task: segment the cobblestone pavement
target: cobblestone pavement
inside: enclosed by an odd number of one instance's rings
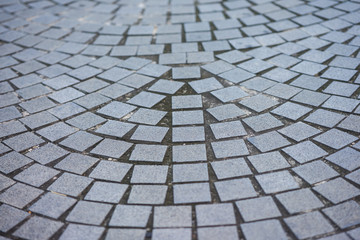
[[[326,0],[235,0],[231,1],[209,0],[42,0],[0,0],[0,239],[60,239],[193,240],[274,239],[360,239],[360,140],[359,72],[360,60],[360,1]]]

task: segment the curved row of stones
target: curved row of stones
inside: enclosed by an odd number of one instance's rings
[[[336,1],[328,0],[306,1],[237,0],[233,1],[201,0],[196,2],[181,0],[117,1],[113,0],[85,1],[62,0],[44,1],[22,1],[2,0],[0,15],[0,155],[0,231],[6,238],[45,239],[49,238],[74,239],[302,239],[332,235],[329,239],[357,239],[360,234],[360,208],[358,204],[360,177],[360,143],[356,143],[360,129],[359,85],[360,5],[357,1]]]

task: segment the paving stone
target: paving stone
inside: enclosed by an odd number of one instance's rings
[[[94,145],[100,141],[102,140],[102,138],[97,136],[83,131],[79,131],[68,137],[65,140],[61,141],[61,145],[65,146],[66,147],[80,151],[83,151]]]
[[[279,134],[276,132],[272,131],[272,132],[265,133],[254,137],[251,137],[247,140],[251,143],[262,152],[265,152],[277,149],[286,146],[290,144],[290,142],[289,142]]]
[[[173,186],[174,202],[175,204],[186,203],[205,202],[209,202],[211,201],[210,188],[208,183],[191,183],[189,184],[176,184]]]
[[[157,64],[149,64],[139,70],[138,73],[153,77],[159,77],[161,76],[170,70],[171,68],[169,67]]]
[[[277,217],[281,216],[281,214],[278,208],[275,203],[271,197],[267,196],[268,197],[260,197],[255,199],[251,199],[238,201],[237,200],[236,205],[239,210],[241,215],[246,222],[251,221],[264,219]]]
[[[111,181],[117,182],[121,182],[132,166],[132,164],[117,162],[101,160],[99,163],[91,173],[88,177],[92,178]]]
[[[53,107],[56,106],[55,103],[54,103],[46,97],[41,97],[35,99],[20,103],[19,105],[23,108],[28,112],[30,113],[34,113],[42,111]]]
[[[204,144],[195,144],[193,145],[177,145],[172,147],[172,151],[173,155],[172,156],[172,160],[175,162],[179,162],[200,161],[206,161],[207,159],[206,152],[206,148]]]
[[[149,206],[127,205],[117,205],[111,219],[109,223],[110,226],[135,227],[145,227],[147,224],[151,211],[151,207]]]
[[[263,114],[247,118],[243,119],[243,120],[245,123],[246,124],[255,131],[258,132],[275,128],[282,126],[283,126],[282,122],[278,120],[270,114],[268,113],[264,113],[266,114]]]
[[[257,77],[253,78],[240,84],[241,85],[246,87],[247,88],[252,89],[258,91],[263,91],[275,85],[276,83],[270,80],[265,79],[260,77]]]
[[[322,106],[322,107],[345,112],[352,112],[358,105],[360,103],[359,100],[337,96],[331,96]]]
[[[211,124],[210,126],[215,138],[219,139],[237,136],[242,136],[247,135],[247,133],[244,128],[240,121],[231,121],[233,122],[228,122]]]
[[[128,149],[132,147],[133,143],[124,142],[126,141],[107,139],[105,139],[99,143],[95,148],[91,150],[92,155],[93,154],[105,156],[113,158],[120,158]]]
[[[277,220],[264,220],[266,221],[262,221],[251,223],[247,223],[241,224],[241,228],[243,232],[247,239],[251,240],[255,239],[264,240],[269,238],[270,237],[276,239],[283,240],[287,239],[287,236],[279,221]]]
[[[160,92],[160,93],[173,94],[177,92],[184,84],[184,83],[161,79],[159,80],[149,88],[149,91]]]
[[[87,200],[103,202],[114,203],[118,203],[127,189],[128,185],[114,183],[100,182],[95,182],[91,189],[90,190],[87,194],[84,199]]]
[[[89,226],[82,225],[76,224],[69,224],[59,239],[64,240],[69,239],[80,238],[85,237],[86,239],[90,239],[94,240],[100,238],[105,229],[103,227]]]
[[[320,133],[321,133],[321,131],[302,122],[298,122],[293,124],[279,130],[277,131],[284,135],[296,141],[301,141],[308,138]]]
[[[121,122],[120,121],[108,120],[106,123],[96,130],[97,133],[100,133],[106,135],[113,136],[121,138],[122,137],[132,129],[136,126],[134,124]]]
[[[357,159],[359,159],[360,153],[359,151],[355,150],[352,148],[347,147],[343,149],[330,155],[331,156],[326,157],[326,159],[339,166],[350,171],[352,171],[359,167],[359,163],[358,163]]]
[[[282,150],[298,162],[301,163],[307,162],[324,156],[328,154],[328,153],[318,146],[310,141],[305,141],[285,148]]]
[[[197,108],[201,108],[203,107],[201,95],[181,95],[179,96],[172,96],[172,108],[174,109],[178,109]]]
[[[146,234],[146,229],[117,229],[113,228],[108,230],[105,240],[114,240],[118,238],[118,236],[122,236],[124,240],[139,239],[144,239]]]
[[[43,166],[39,164],[34,164],[20,173],[15,176],[14,179],[34,186],[39,187],[48,181],[56,175],[60,173],[60,172],[51,168]]]
[[[37,133],[51,141],[55,141],[60,139],[71,134],[76,132],[77,130],[74,128],[62,122],[58,122],[60,123],[57,123],[41,129],[37,131]]]
[[[133,185],[130,194],[128,201],[128,203],[133,204],[163,204],[165,200],[167,189],[169,187],[162,185]]]
[[[224,203],[222,204],[214,204],[208,205],[210,204],[202,205],[196,205],[195,210],[196,210],[197,224],[199,226],[214,226],[218,225],[235,224],[235,217],[234,210],[232,205],[228,203]]]
[[[204,119],[202,110],[195,110],[193,111],[176,111],[172,112],[172,124],[173,126],[180,125],[189,125],[202,124],[204,123]]]
[[[248,159],[258,172],[262,173],[265,172],[270,171],[287,168],[291,166],[290,165],[282,155],[277,151],[273,152],[272,152],[260,154],[256,155],[248,156]]]
[[[278,104],[278,102],[276,99],[268,97],[267,96],[262,94],[258,94],[249,98],[244,99],[239,102],[241,104],[257,112],[261,112],[274,106]]]
[[[16,225],[24,220],[28,215],[26,212],[20,210],[10,206],[4,204],[0,206],[0,212],[2,215],[3,216],[1,220],[0,219],[1,224],[1,228],[0,228],[2,232],[7,232]]]
[[[1,191],[15,184],[16,182],[2,174],[0,174],[0,189]]]
[[[156,240],[167,239],[171,238],[177,240],[178,240],[182,239],[187,240],[191,239],[191,229],[189,228],[181,228],[177,229],[154,229],[152,233],[152,239]]]
[[[132,104],[149,108],[153,107],[155,105],[161,101],[165,98],[165,96],[157,94],[146,92],[142,92],[140,93],[129,100],[128,103]]]
[[[21,238],[30,239],[47,239],[49,238],[57,232],[63,225],[63,223],[56,221],[37,216],[34,216],[31,218],[24,224],[18,229],[15,231],[13,235],[14,235]]]
[[[89,156],[83,155],[76,153],[72,153],[69,155],[60,162],[55,165],[55,168],[79,174],[81,175],[86,171],[98,161],[97,159]]]
[[[339,122],[345,118],[345,116],[341,114],[325,110],[321,109],[318,109],[307,117],[305,120],[305,121],[319,125],[327,127],[333,127],[339,123]]]
[[[114,101],[110,103],[99,109],[97,112],[98,113],[115,118],[121,118],[128,114],[137,108],[135,107],[125,103]]]
[[[136,165],[134,168],[133,173],[131,179],[131,183],[165,183],[167,178],[168,171],[168,167],[166,166],[154,166],[140,165]]]
[[[224,61],[220,60],[219,60],[212,63],[207,64],[202,66],[202,68],[209,72],[213,73],[214,74],[219,74],[230,70],[235,68],[234,66]]]
[[[248,155],[249,153],[244,141],[242,140],[225,140],[227,141],[212,142],[211,144],[216,157],[217,158],[224,158],[238,156]]]
[[[141,144],[137,144],[134,149],[131,155],[129,160],[132,161],[137,161],[156,162],[162,162],[164,158],[165,154],[167,150],[167,146],[161,145],[153,145]]]
[[[204,128],[200,126],[196,126],[194,127],[175,127],[171,130],[173,130],[172,134],[173,133],[172,141],[175,142],[188,142],[205,141],[205,135]]]
[[[83,130],[85,130],[106,121],[105,119],[99,116],[89,112],[87,112],[71,119],[66,121],[66,123],[67,123]]]
[[[349,183],[345,180],[341,178],[337,178],[321,184],[313,188],[316,191],[332,202],[336,204],[341,202],[352,198],[355,197],[360,194],[360,192],[358,188]]]
[[[100,225],[110,210],[112,206],[108,204],[99,203],[84,201],[78,201],[78,202],[67,217],[66,220],[72,222],[84,223],[89,224],[93,224]]]
[[[287,102],[285,103],[271,111],[273,113],[290,119],[295,121],[296,120],[297,120],[311,111],[312,111],[312,109],[301,105],[289,102]]]
[[[324,94],[307,90],[304,90],[292,98],[293,101],[299,102],[305,104],[307,104],[313,106],[319,106],[331,96]]]
[[[173,165],[173,182],[192,182],[203,181],[207,181],[209,180],[208,169],[207,164],[203,163],[197,163],[195,164],[181,164]]]
[[[282,171],[278,172],[270,173],[259,175],[255,177],[265,192],[266,193],[272,193],[279,192],[287,190],[295,189],[299,188],[299,185],[291,175],[289,172],[285,171]]]
[[[232,180],[228,180],[215,182],[215,186],[221,200],[222,201],[234,200],[239,199],[253,197],[257,196],[257,194],[251,183],[252,182],[248,179],[236,179]]]
[[[294,172],[304,179],[306,181],[311,184],[313,184],[339,175],[336,171],[323,162],[319,160],[315,161],[293,168]]]
[[[38,213],[46,216],[54,218],[58,218],[76,203],[76,200],[72,198],[65,196],[49,192],[44,195],[35,203],[29,208],[32,212]]]
[[[0,202],[19,208],[23,208],[24,207],[35,199],[44,192],[42,190],[20,183],[16,183],[16,184],[12,186],[2,193],[0,195]]]
[[[88,109],[93,109],[91,108],[97,107],[105,103],[110,101],[110,99],[100,94],[96,93],[93,93],[86,95],[75,100],[74,102],[79,105]]]
[[[210,78],[208,78],[200,80],[189,82],[189,85],[198,93],[202,93],[218,89],[223,88],[222,84],[214,78],[212,77]]]
[[[99,77],[106,80],[113,82],[116,82],[132,74],[133,72],[122,68],[116,67],[114,67],[104,72],[97,76]]]
[[[241,116],[246,114],[248,113],[239,108],[234,104],[226,104],[224,105],[223,105],[211,108],[207,110],[210,114],[214,116],[217,120],[221,121],[227,119],[229,119]]]
[[[44,142],[43,140],[34,134],[30,132],[26,132],[26,133],[21,134],[7,139],[2,142],[14,150],[19,152],[34,146],[37,145],[38,145]]]
[[[359,218],[359,214],[360,210],[359,206],[356,202],[351,200],[341,204],[335,206],[329,207],[324,209],[323,212],[342,229],[353,226],[358,224],[360,220]]]
[[[342,131],[336,129],[332,129],[314,138],[315,141],[319,142],[328,146],[335,149],[339,149],[347,145],[356,140],[356,137]]]
[[[64,173],[53,183],[47,188],[51,191],[52,191],[72,196],[76,197],[76,196],[80,195],[83,190],[90,185],[93,180],[93,179],[87,177],[81,176],[76,175],[68,173]]]

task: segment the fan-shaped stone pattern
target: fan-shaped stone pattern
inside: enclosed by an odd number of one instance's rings
[[[241,0],[235,1],[205,0],[89,1],[58,0],[38,1],[1,1],[0,28],[0,190],[0,232],[8,238],[46,239],[56,238],[116,239],[120,236],[133,239],[234,239],[287,239],[322,238],[330,235],[343,239],[356,238],[360,224],[358,199],[360,179],[358,135],[360,131],[359,89],[360,3],[356,1],[279,1]]]

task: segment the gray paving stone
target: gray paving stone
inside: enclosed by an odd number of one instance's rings
[[[323,212],[342,229],[350,227],[358,224],[360,221],[359,215],[360,211],[359,204],[352,200],[335,206],[329,207],[324,209]]]
[[[159,206],[154,208],[154,226],[155,228],[160,227],[191,227],[192,225],[192,211],[190,206]]]
[[[208,169],[207,164],[203,163],[197,163],[195,164],[181,164],[173,165],[173,182],[191,182],[204,181],[208,181],[209,179]]]
[[[41,97],[35,99],[20,103],[19,105],[23,108],[28,112],[30,113],[34,113],[42,111],[53,107],[56,106],[55,103],[54,103],[46,97]]]
[[[284,148],[283,151],[298,162],[301,163],[307,162],[324,156],[328,154],[328,153],[318,146],[310,141],[306,141]]]
[[[104,139],[103,141],[98,144],[95,148],[91,150],[91,153],[95,154],[109,157],[114,158],[120,158],[128,149],[132,147],[133,144],[124,141],[108,139]]]
[[[241,215],[246,222],[251,221],[264,219],[278,217],[282,216],[278,208],[272,198],[272,197],[268,196],[266,197],[261,197],[253,199],[244,200],[238,201],[237,200],[236,205]]]
[[[284,135],[296,141],[301,141],[308,138],[320,133],[321,133],[321,131],[302,122],[298,122],[293,124],[279,130],[277,131]]]
[[[2,215],[3,216],[1,220],[0,219],[1,226],[0,230],[5,233],[9,231],[11,229],[16,225],[24,220],[29,214],[16,208],[4,204],[0,206],[0,212]]]
[[[206,202],[211,202],[210,187],[208,183],[190,183],[188,184],[176,184],[173,186],[174,202],[176,204],[187,203]]]
[[[87,200],[103,202],[112,203],[118,203],[124,194],[128,187],[128,185],[122,184],[113,183],[101,182],[98,181],[94,183],[94,184],[86,195],[84,199]]]
[[[86,108],[87,109],[91,109],[95,107],[97,107],[105,103],[110,101],[110,99],[100,94],[96,93],[92,93],[87,95],[86,95],[75,100],[74,102],[79,105]]]
[[[76,173],[81,175],[91,167],[97,162],[98,162],[98,159],[88,156],[76,153],[72,153],[66,157],[54,166],[55,168],[63,170],[70,172]]]
[[[282,171],[258,175],[255,177],[265,192],[266,193],[272,193],[295,189],[299,188],[299,185],[294,178],[289,172],[284,170],[285,171]]]
[[[129,100],[128,103],[144,107],[150,108],[157,104],[165,98],[165,96],[153,93],[146,92],[142,92],[140,93]]]
[[[251,182],[249,179],[245,178],[243,179],[238,179],[221,181],[215,182],[215,186],[221,201],[237,200],[238,199],[253,197],[257,196],[257,193],[253,187]]]
[[[72,222],[84,223],[89,224],[93,224],[100,225],[110,210],[112,206],[108,204],[99,203],[84,201],[78,201],[77,203],[70,213],[67,217],[66,220]]]
[[[132,74],[133,72],[122,68],[116,67],[114,67],[104,72],[97,76],[99,77],[106,80],[113,82],[116,82]]]
[[[81,176],[76,175],[68,173],[64,173],[53,183],[48,187],[48,190],[55,192],[64,194],[76,197],[77,196],[81,194],[88,185],[90,185],[93,180],[93,179],[87,177]]]
[[[55,176],[61,172],[58,171],[53,169],[36,163],[15,176],[14,179],[28,184],[37,187],[39,187],[48,181]]]
[[[278,104],[278,102],[276,99],[268,97],[267,96],[262,94],[258,94],[249,98],[244,99],[239,102],[241,104],[257,112],[261,112],[274,106]]]
[[[111,181],[117,182],[121,182],[132,166],[132,164],[117,162],[101,160],[99,163],[91,173],[88,177],[92,178]]]
[[[139,70],[138,73],[153,77],[159,77],[168,72],[171,68],[172,67],[169,67],[157,64],[149,64]]]
[[[65,196],[49,192],[44,195],[35,203],[30,207],[30,211],[44,215],[53,218],[58,218],[77,202],[76,201],[76,200],[72,198]]]
[[[26,133],[21,134],[7,139],[2,142],[4,143],[11,148],[16,151],[19,152],[29,148],[40,144],[44,142],[41,138],[30,132],[26,132]]]
[[[110,226],[135,227],[145,227],[147,224],[151,211],[151,207],[149,206],[127,205],[120,205],[116,206],[115,210],[109,223]]]
[[[163,140],[169,129],[169,128],[164,127],[150,126],[138,126],[138,127],[133,134],[131,138],[133,140],[138,140],[145,141],[156,142],[161,143]]]
[[[285,99],[289,99],[301,91],[299,88],[294,87],[287,85],[279,83],[266,90],[264,93],[270,94],[270,95],[281,98]]]
[[[177,92],[184,84],[185,83],[178,82],[161,79],[159,80],[149,88],[149,91],[160,92],[160,93],[173,94]]]
[[[168,187],[163,185],[133,185],[131,189],[130,195],[128,201],[128,203],[133,204],[146,204],[159,205],[164,204],[167,191]]]
[[[121,138],[122,137],[132,129],[136,126],[134,124],[121,122],[120,121],[108,120],[106,123],[96,130],[97,133],[100,133],[106,135],[113,136]]]
[[[181,95],[179,96],[172,96],[171,101],[172,99],[172,108],[174,109],[178,109],[197,108],[202,108],[203,104],[202,105],[202,100],[201,95]]]
[[[24,224],[18,229],[15,231],[13,235],[23,238],[28,239],[47,239],[49,238],[59,230],[64,224],[60,222],[37,216],[34,216],[31,218]]]
[[[206,148],[204,144],[195,144],[191,145],[176,145],[172,147],[172,158],[173,162],[182,162],[201,161],[206,161],[207,159],[206,152]]]
[[[167,150],[167,146],[161,145],[155,145],[141,144],[137,144],[134,149],[131,155],[129,160],[132,161],[136,161],[155,162],[162,162],[164,158],[165,154]]]
[[[217,158],[224,158],[238,156],[248,155],[249,153],[244,141],[242,140],[225,140],[227,141],[212,142],[211,144],[216,157]]]
[[[251,143],[262,152],[266,152],[280,148],[285,146],[290,145],[290,142],[288,141],[275,131],[270,132],[266,133],[253,137],[251,137],[247,140]]]
[[[180,240],[180,239],[189,240],[191,239],[191,229],[189,228],[179,228],[177,229],[154,229],[152,233],[152,239],[157,240],[165,239],[169,239]]]
[[[114,101],[110,103],[99,109],[97,112],[98,113],[115,118],[121,118],[128,114],[137,108],[128,104],[116,101]]]
[[[145,238],[146,233],[146,229],[117,229],[113,228],[108,230],[105,240],[115,240],[119,237],[117,236],[123,236],[121,237],[125,240],[137,239],[140,240]]]
[[[247,133],[240,121],[231,121],[233,122],[228,122],[211,124],[210,126],[215,138],[219,139],[237,136],[242,136],[247,135]]]
[[[314,138],[315,141],[319,142],[328,146],[335,149],[339,149],[347,145],[356,140],[356,137],[353,136],[345,132],[336,129],[332,129]]]
[[[16,182],[2,174],[0,174],[0,189],[1,191],[15,184]]]
[[[330,155],[325,159],[341,167],[350,171],[352,171],[359,167],[359,165],[358,160],[360,156],[360,152],[349,147],[347,147],[343,149]]]
[[[302,239],[315,236],[333,231],[334,229],[330,224],[319,212],[315,211],[315,212],[306,213],[304,214],[291,217],[285,219],[285,222],[294,234],[300,239]],[[303,231],[303,229],[307,229],[307,231]]]
[[[60,139],[71,134],[76,132],[78,130],[62,122],[59,122],[57,123],[41,129],[37,131],[37,133],[51,141],[55,141]]]
[[[219,74],[230,70],[235,68],[234,66],[224,61],[220,60],[219,60],[212,63],[207,64],[202,66],[202,68],[211,73],[215,74]]]
[[[78,239],[83,237],[90,240],[95,240],[101,237],[101,236],[105,229],[103,227],[89,226],[82,225],[78,224],[69,224],[59,239],[63,240],[72,239]]]
[[[338,127],[344,129],[356,132],[360,132],[359,117],[355,115],[350,115],[338,125]]]
[[[235,218],[234,209],[232,205],[233,204],[226,203],[222,203],[224,204],[216,204],[196,205],[195,210],[196,210],[197,224],[199,226],[214,226],[218,225],[235,224]]]
[[[293,171],[309,183],[312,184],[331,178],[339,175],[336,171],[323,162],[319,160],[309,163],[293,168]]]
[[[245,86],[247,88],[252,89],[258,91],[263,91],[275,85],[277,83],[260,77],[255,77],[240,84],[241,86]]]
[[[243,119],[244,123],[246,124],[252,129],[256,132],[259,132],[283,126],[283,123],[274,117],[269,113],[265,113],[263,114]]]
[[[212,115],[218,120],[221,121],[227,119],[235,118],[246,114],[248,113],[238,107],[234,104],[225,104],[219,106],[207,109],[208,112]]]
[[[60,144],[66,147],[80,151],[83,151],[94,145],[102,140],[102,138],[97,136],[83,131],[79,131],[68,137],[62,141],[61,142]]]
[[[180,125],[189,125],[204,124],[204,120],[203,111],[201,110],[195,110],[193,111],[173,111],[172,114],[172,124],[173,126]]]
[[[273,152],[272,152],[260,154],[256,155],[248,156],[248,159],[258,172],[262,173],[264,172],[282,169],[290,167],[290,165],[282,155],[277,151]]]
[[[0,202],[19,208],[23,208],[24,207],[35,199],[44,192],[42,190],[20,183],[16,183],[16,184],[12,186],[2,193],[0,195]]]
[[[130,183],[160,183],[166,183],[166,181],[168,173],[168,166],[160,166],[136,165],[134,168]]]
[[[345,112],[352,112],[359,104],[360,103],[359,100],[348,98],[337,96],[331,96],[322,106],[322,107]]]
[[[359,195],[360,193],[359,189],[345,180],[341,178],[337,178],[335,179],[334,179],[316,186],[316,187],[312,188],[319,193],[327,199],[336,204],[346,200],[350,199]]]
[[[202,93],[218,89],[223,88],[223,85],[213,77],[204,79],[200,80],[197,80],[189,82],[189,85],[198,93]]]
[[[283,240],[287,239],[287,236],[279,221],[277,220],[264,220],[266,221],[262,221],[251,223],[247,223],[241,224],[241,228],[245,235],[247,239],[252,240],[258,239],[259,240],[264,240],[269,238],[270,237],[276,239]]]
[[[172,140],[174,142],[190,142],[205,141],[205,136],[204,127],[200,126],[195,126],[193,127],[175,127],[172,129],[173,133]]]

